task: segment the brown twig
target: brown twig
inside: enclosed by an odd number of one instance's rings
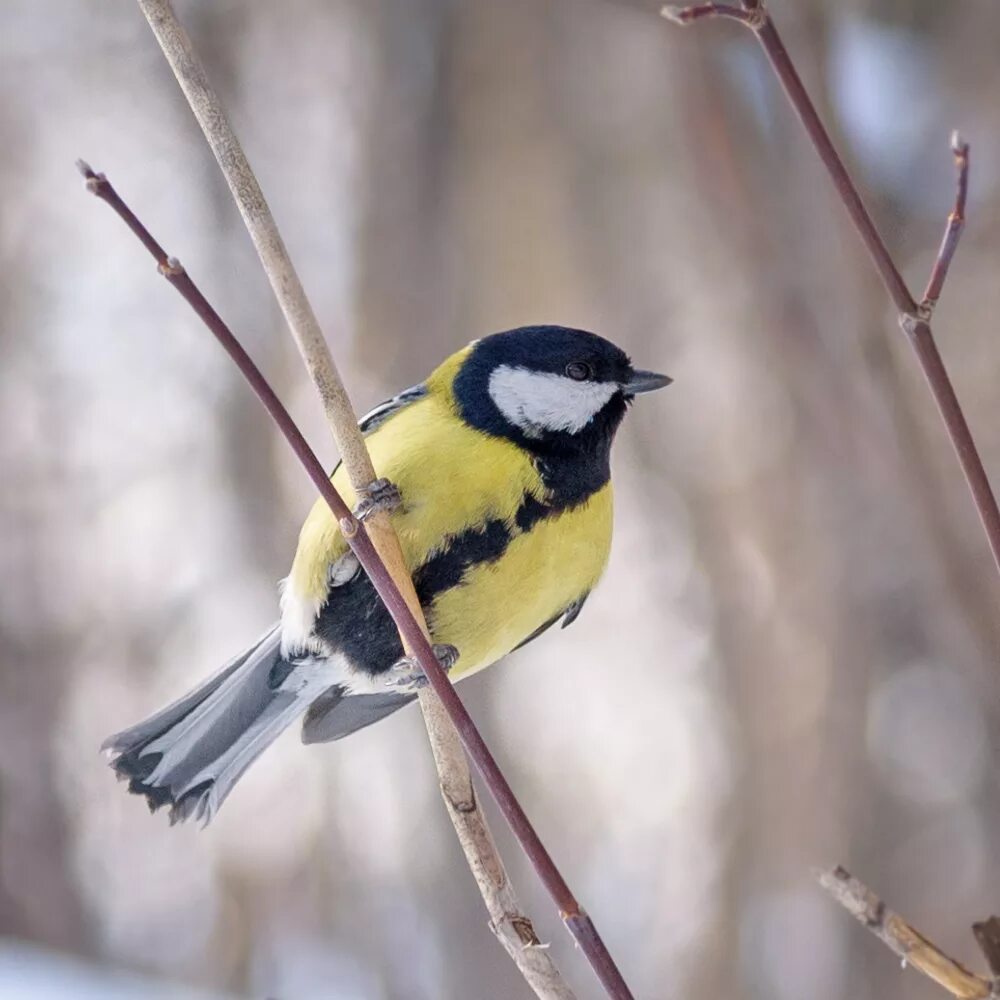
[[[818,873],[818,881],[825,890],[908,965],[916,969],[937,983],[959,1000],[991,1000],[996,996],[993,983],[973,973],[947,955],[886,905],[874,892],[839,865],[831,870]],[[996,924],[996,917],[977,927]]]
[[[929,320],[938,301],[965,223],[965,212],[968,190],[969,164],[970,147],[956,130],[951,136],[951,148],[954,156],[957,172],[956,200],[952,211],[949,215],[940,247],[919,308],[923,318]]]
[[[583,951],[607,993],[616,1000],[629,1000],[633,997],[590,918],[585,914],[535,831],[461,701],[433,653],[428,640],[375,549],[366,526],[351,513],[280,400],[232,332],[203,295],[177,260],[168,255],[116,192],[106,177],[81,162],[79,166],[89,190],[108,204],[119,215],[155,259],[159,271],[184,298],[231,357],[282,432],[317,489],[337,519],[344,536],[392,616],[400,632],[444,706],[467,751],[520,844],[558,908],[561,918]],[[542,953],[533,931],[522,931],[521,951]]]
[[[927,301],[918,305],[907,287],[810,98],[763,0],[743,0],[739,9],[727,4],[700,4],[682,9],[669,4],[660,12],[672,22],[684,24],[709,16],[731,18],[751,29],[761,45],[830,177],[897,311],[899,322],[913,347],[958,458],[979,515],[996,565],[1000,571],[1000,511],[967,423],[931,331]],[[963,144],[955,156],[959,159],[959,198],[962,210],[953,224],[951,218],[928,288],[934,295],[930,302],[931,309],[939,294],[961,231],[968,171],[968,147]]]

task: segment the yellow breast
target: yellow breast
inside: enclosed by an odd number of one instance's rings
[[[516,535],[498,561],[475,566],[465,574],[463,585],[446,591],[434,601],[432,615],[434,640],[456,646],[461,655],[451,674],[454,679],[479,671],[507,654],[533,632],[591,590],[603,572],[609,555],[612,524],[612,495],[609,483],[582,505],[537,523],[529,533]]]
[[[391,515],[410,569],[420,565],[452,536],[491,518],[512,518],[527,491],[540,497],[545,491],[529,457],[512,443],[477,432],[458,420],[441,401],[431,396],[404,409],[366,439],[377,475],[391,480],[401,491],[404,506]],[[328,566],[348,550],[338,526],[325,502],[318,499],[303,527],[290,580],[299,593],[315,599],[326,595]],[[331,477],[336,488],[351,509],[358,502],[342,466]]]
[[[461,654],[452,676],[467,675],[499,659],[540,626],[593,587],[606,565],[611,539],[612,503],[610,483],[577,507],[538,521],[528,533],[518,531],[514,518],[527,493],[544,502],[546,490],[529,455],[513,443],[470,428],[456,416],[449,396],[432,394],[397,413],[367,438],[376,472],[399,486],[404,506],[391,515],[408,565],[413,571],[448,545],[450,539],[491,520],[505,521],[513,536],[499,560],[469,567],[461,584],[438,595],[429,611],[434,641],[455,645]],[[325,502],[319,500],[305,522],[287,587],[295,598],[318,610],[326,596],[330,564],[347,552],[347,546]],[[357,502],[343,469],[335,471],[333,483],[351,508]]]

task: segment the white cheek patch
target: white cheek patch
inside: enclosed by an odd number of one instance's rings
[[[561,431],[575,433],[583,429],[619,389],[617,384],[608,382],[576,381],[566,376],[501,365],[491,373],[488,385],[489,394],[505,418],[529,436],[537,436],[544,431]]]

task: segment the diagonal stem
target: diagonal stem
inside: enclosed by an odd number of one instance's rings
[[[968,190],[970,148],[957,131],[951,136],[951,148],[954,156],[957,173],[956,196],[954,207],[949,215],[940,247],[920,305],[925,318],[929,319],[940,297],[947,274],[965,224],[965,212]]]
[[[553,861],[432,650],[428,640],[373,545],[366,526],[354,516],[332,484],[321,463],[253,360],[176,259],[169,257],[104,176],[82,162],[78,164],[89,190],[108,204],[119,215],[155,259],[159,271],[183,297],[231,357],[285,437],[317,489],[337,519],[344,536],[392,616],[399,631],[444,706],[467,751],[526,855],[558,908],[560,917],[586,956],[608,996],[616,1000],[633,1000],[630,992],[590,917],[585,913]]]
[[[900,323],[914,350],[958,458],[978,512],[996,565],[1000,570],[1000,513],[992,488],[977,450],[961,406],[934,339],[931,327],[927,320],[909,315],[900,315]]]

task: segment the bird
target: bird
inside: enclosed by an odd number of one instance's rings
[[[634,397],[669,385],[671,377],[635,368],[622,348],[591,332],[559,326],[524,326],[483,337],[447,357],[425,380],[377,406],[360,422],[378,479],[358,496],[339,464],[331,482],[360,517],[388,509],[429,627],[435,654],[453,682],[471,676],[535,639],[559,621],[564,628],[576,620],[609,561],[612,532],[611,445]],[[280,621],[206,681],[151,717],[108,738],[103,746],[117,775],[154,810],[167,806],[171,823],[192,819],[207,825],[247,768],[284,729],[301,719],[303,743],[338,741],[411,703],[427,680],[417,664],[405,655],[395,625],[324,500],[318,499],[303,524],[289,575],[280,583]]]

